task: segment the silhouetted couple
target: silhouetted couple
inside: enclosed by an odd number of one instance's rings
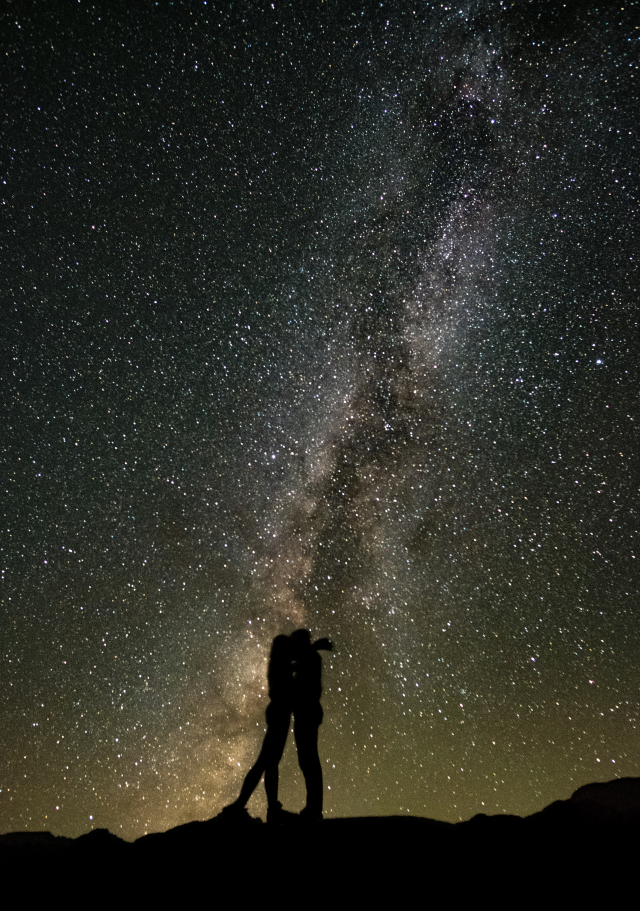
[[[277,823],[295,815],[284,811],[278,797],[279,774],[278,767],[284,751],[292,715],[294,719],[294,734],[300,767],[305,780],[307,795],[306,805],[300,814],[300,818],[310,822],[322,820],[323,798],[323,777],[318,751],[318,731],[323,718],[323,711],[320,703],[322,662],[318,650],[332,650],[332,643],[326,638],[312,643],[309,629],[299,629],[289,636],[279,635],[273,640],[268,669],[268,681],[270,702],[266,710],[267,729],[259,757],[246,776],[238,799],[224,810],[225,814],[243,810],[264,773],[267,799],[267,821]]]

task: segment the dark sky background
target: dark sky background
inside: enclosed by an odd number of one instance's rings
[[[2,223],[0,229],[2,427],[0,831],[47,830],[72,836],[103,826],[126,838],[213,816],[235,796],[264,734],[266,658],[272,636],[304,625],[334,641],[335,653],[324,655],[324,724],[321,730],[326,816],[412,814],[456,821],[480,812],[530,814],[587,782],[639,775],[638,479],[639,365],[638,310],[638,3],[475,2],[119,2],[7,0],[2,17]],[[281,773],[284,807],[299,810],[305,797],[291,739]],[[265,812],[262,787],[248,806],[254,816]]]

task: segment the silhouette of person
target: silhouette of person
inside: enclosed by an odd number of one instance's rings
[[[273,639],[268,668],[268,681],[270,702],[266,710],[267,728],[260,753],[256,762],[246,775],[239,796],[235,802],[226,807],[223,812],[227,815],[243,812],[249,799],[264,773],[267,802],[267,822],[281,822],[287,814],[278,799],[279,774],[278,767],[285,747],[291,719],[292,705],[292,664],[293,654],[292,641],[288,636],[278,635]]]
[[[327,639],[322,639],[312,644],[309,629],[300,629],[291,634],[291,640],[293,644],[293,700],[294,734],[298,755],[299,764],[305,780],[307,795],[306,805],[300,813],[302,819],[312,822],[321,821],[323,808],[323,776],[318,750],[318,739],[319,727],[323,719],[323,712],[320,702],[322,687],[321,681],[322,663],[318,650],[332,650],[332,643]]]

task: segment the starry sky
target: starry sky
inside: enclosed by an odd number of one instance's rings
[[[334,654],[323,653],[325,719],[319,740],[325,779],[325,816],[411,814],[456,821],[480,812],[530,814],[587,782],[640,775],[638,577],[638,40],[638,3],[309,1],[305,3],[7,0],[2,15],[2,224],[0,231],[2,426],[0,831],[45,830],[72,836],[103,826],[127,839],[214,815],[235,797],[263,737],[267,655],[272,637],[303,625],[335,642]],[[289,810],[303,807],[304,791],[291,738],[282,763],[282,801]],[[264,792],[259,787],[248,810],[264,815]]]

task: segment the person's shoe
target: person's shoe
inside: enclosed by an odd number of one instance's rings
[[[270,824],[280,825],[288,823],[298,819],[299,818],[297,814],[284,810],[280,801],[279,800],[275,806],[268,807],[267,812],[267,823]]]
[[[311,810],[306,806],[299,814],[299,819],[305,823],[313,824],[318,823],[323,821],[323,815],[321,811],[315,811]]]
[[[217,819],[226,823],[231,823],[235,824],[253,821],[245,806],[244,808],[235,803],[233,803],[223,808],[216,818]]]

